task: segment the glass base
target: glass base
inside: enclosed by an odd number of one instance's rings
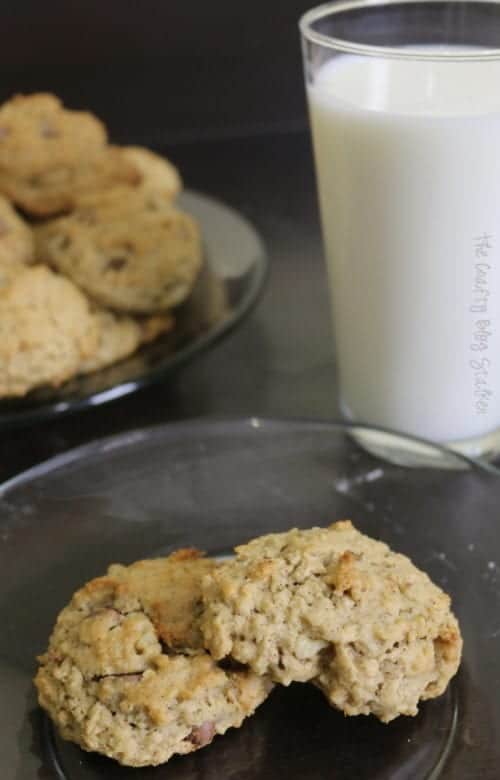
[[[443,445],[469,458],[490,462],[494,459],[500,457],[500,428],[489,433],[469,439],[449,442]]]
[[[360,447],[376,457],[387,461],[395,465],[412,468],[434,468],[454,470],[464,470],[470,468],[470,461],[460,452],[454,452],[441,446],[422,440],[408,438],[402,434],[393,433],[379,429],[369,429],[353,425],[350,431],[350,435]]]
[[[425,439],[413,438],[413,435],[393,432],[375,427],[367,430],[365,421],[357,426],[345,405],[341,404],[343,417],[353,425],[351,434],[355,441],[367,451],[392,463],[407,467],[430,467],[452,469],[468,468],[468,460],[481,461],[484,465],[493,464],[495,471],[500,463],[500,428],[481,436],[460,440],[435,443]]]

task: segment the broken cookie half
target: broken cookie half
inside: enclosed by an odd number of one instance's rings
[[[205,606],[201,623],[205,645],[216,659],[231,658],[282,684],[311,681],[322,690],[331,704],[348,715],[373,714],[385,723],[401,715],[417,715],[419,701],[436,697],[443,693],[459,666],[462,648],[462,640],[458,623],[451,610],[449,597],[406,557],[391,550],[388,546],[357,531],[350,521],[340,521],[327,528],[296,529],[260,537],[236,548],[236,558],[207,573],[202,587]]]
[[[40,704],[49,714],[64,738],[75,742],[86,750],[99,752],[129,766],[157,765],[166,761],[174,754],[186,754],[209,744],[215,736],[240,725],[268,695],[272,687],[270,680],[243,668],[233,670],[220,667],[202,647],[199,623],[201,612],[201,579],[218,565],[195,550],[181,550],[167,558],[142,561],[130,566],[112,565],[106,576],[92,580],[74,595],[70,603],[60,614],[50,639],[48,651],[39,658],[40,666],[35,679]]]

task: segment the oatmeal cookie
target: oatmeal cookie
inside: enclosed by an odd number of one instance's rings
[[[16,95],[0,107],[0,191],[28,213],[37,216],[46,216],[70,210],[75,204],[75,197],[83,192],[96,190],[122,183],[136,183],[140,177],[136,168],[116,149],[107,145],[107,131],[102,122],[89,112],[66,110],[58,98],[50,94],[39,93],[30,95]]]
[[[372,713],[386,723],[400,714],[416,715],[419,700],[435,697],[442,693],[459,666],[462,642],[457,621],[450,610],[450,598],[404,556],[391,551],[387,546],[358,532],[349,521],[340,521],[327,528],[315,528],[268,535],[236,548],[237,557],[207,575],[204,585],[205,609],[202,620],[205,644],[215,659],[231,658],[248,665],[258,674],[270,674],[274,680],[286,685],[293,681],[313,680],[324,692],[330,703],[349,715]]]
[[[0,266],[18,266],[29,265],[33,263],[35,259],[34,238],[32,229],[16,212],[7,199],[0,195]]]
[[[60,614],[35,679],[40,704],[50,715],[64,738],[77,743],[86,750],[100,752],[128,766],[156,765],[166,761],[174,754],[186,754],[209,744],[214,736],[240,724],[267,696],[272,686],[269,680],[244,669],[222,669],[202,647],[199,620],[202,605],[200,580],[218,565],[193,550],[181,550],[165,559],[142,561],[130,566],[112,565],[106,576],[93,580],[76,593],[69,604]]]
[[[167,200],[172,201],[182,188],[182,183],[180,175],[177,169],[165,158],[143,147],[133,146],[122,148],[122,152],[125,157],[138,171],[141,177],[140,186],[146,189],[155,191],[163,194]]]
[[[169,309],[183,301],[189,293],[195,281],[201,265],[201,243],[197,225],[191,217],[171,207],[160,194],[132,188],[118,188],[83,198],[73,214],[48,222],[36,230],[39,257],[69,277],[98,303],[115,310],[133,313],[151,313]]]
[[[98,309],[94,314],[98,335],[98,343],[95,351],[83,361],[79,368],[79,373],[89,373],[111,365],[125,358],[135,352],[140,345],[154,340],[160,335],[169,331],[173,326],[174,321],[172,315],[168,314],[153,315],[149,317],[136,318],[126,315],[120,315],[104,309]]]
[[[80,364],[96,350],[98,336],[95,321],[86,298],[69,280],[42,266],[32,266],[8,273],[4,285],[0,284],[0,396],[24,396],[30,389],[46,384],[57,386],[76,373]]]
[[[135,317],[135,321],[140,325],[140,344],[146,344],[151,343],[160,336],[170,332],[175,327],[175,316],[170,312],[165,312],[154,315],[139,317]]]
[[[19,267],[14,263],[6,263],[0,262],[0,290],[11,284],[16,275],[19,273]]]

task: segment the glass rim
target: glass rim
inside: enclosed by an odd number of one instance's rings
[[[378,6],[413,5],[451,4],[487,5],[500,7],[500,0],[465,0],[341,0],[335,0],[315,7],[304,13],[299,20],[299,28],[303,40],[327,48],[341,52],[360,55],[409,60],[446,61],[454,62],[500,60],[500,48],[490,48],[478,49],[452,54],[448,51],[423,51],[410,47],[364,44],[338,38],[320,33],[312,28],[315,23],[329,16],[333,17],[354,9],[371,9]]]

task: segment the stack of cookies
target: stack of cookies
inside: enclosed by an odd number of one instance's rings
[[[13,97],[0,108],[0,397],[20,396],[41,385],[57,386],[72,376],[102,368],[131,354],[139,345],[174,327],[172,309],[188,297],[201,267],[201,245],[199,231],[193,218],[174,207],[173,202],[182,185],[177,171],[167,160],[141,147],[119,147],[109,144],[105,126],[89,112],[67,110],[56,97],[47,93]]]
[[[158,765],[176,754],[187,754],[204,746],[231,727],[237,727],[266,699],[275,684],[312,683],[322,690],[328,702],[347,715],[372,714],[386,723],[401,715],[416,715],[419,701],[441,695],[459,666],[462,643],[458,622],[450,610],[450,599],[405,557],[357,531],[348,520],[329,526],[262,536],[236,549],[236,557],[223,563],[208,559],[196,550],[181,550],[165,559],[144,560],[129,566],[111,565],[106,576],[93,580],[77,592],[59,617],[35,679],[41,706],[48,712],[64,738],[130,766]]]

